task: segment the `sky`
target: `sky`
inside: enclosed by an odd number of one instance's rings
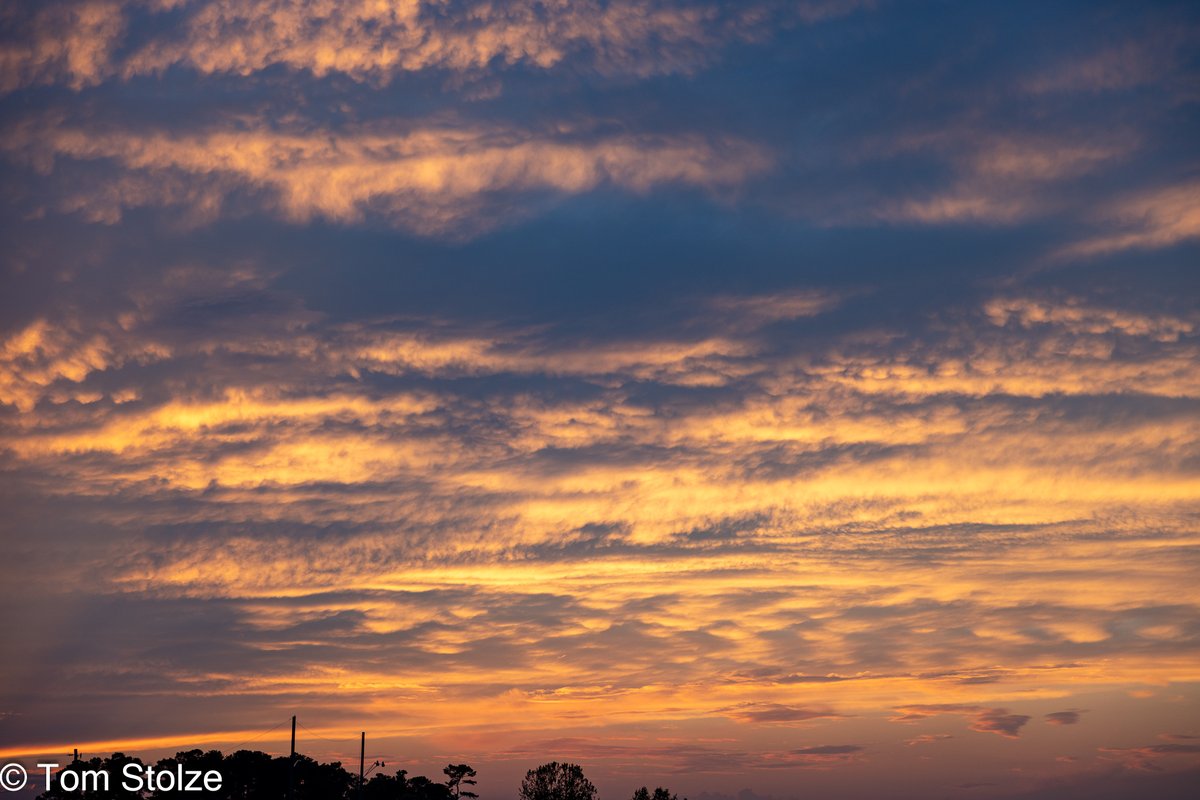
[[[549,760],[578,762],[608,800],[660,784],[693,799],[1185,797],[1200,778],[1200,7],[1184,2],[956,2],[825,0],[346,0],[4,0],[0,19],[0,757],[30,764],[45,754],[131,752],[151,757],[194,747],[285,752],[292,713],[302,753],[351,762],[365,730],[368,758],[438,777],[447,761],[475,766],[483,800],[513,798],[524,771]]]

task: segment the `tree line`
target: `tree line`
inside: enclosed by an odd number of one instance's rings
[[[378,772],[360,784],[359,776],[343,768],[341,762],[322,763],[303,755],[274,757],[261,751],[239,750],[231,754],[196,749],[182,752],[149,765],[137,758],[120,753],[71,762],[55,774],[51,785],[36,800],[193,800],[198,797],[207,800],[474,800],[477,772],[467,764],[448,764],[443,770],[444,780],[434,780],[421,775],[410,777],[406,769],[397,769],[394,773]],[[597,791],[579,765],[554,761],[529,770],[518,788],[518,800],[597,800]],[[200,794],[177,786],[135,790],[125,787],[122,779],[130,765],[136,765],[133,773],[144,774],[149,767],[160,773],[176,773],[179,769],[200,773],[214,771],[221,776],[220,788]],[[680,800],[667,789],[640,787],[630,800]],[[104,772],[109,778],[101,782],[94,778]]]

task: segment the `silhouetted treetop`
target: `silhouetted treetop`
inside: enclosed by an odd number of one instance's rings
[[[466,798],[471,799],[479,796],[465,787],[474,786],[477,782],[474,778],[477,772],[466,764],[450,764],[442,770],[447,776],[447,786],[454,798]]]
[[[581,767],[576,764],[551,762],[526,773],[520,788],[520,800],[595,800],[597,793],[596,788],[584,775]]]
[[[652,794],[648,791],[647,787],[643,786],[634,792],[632,800],[678,800],[678,795],[672,794],[669,790],[662,787],[657,787]]]

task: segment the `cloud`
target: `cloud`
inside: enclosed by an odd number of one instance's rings
[[[951,734],[923,734],[907,740],[904,743],[909,746],[913,746],[925,744],[930,744],[942,740],[954,738]]]
[[[1097,213],[1097,227],[1104,231],[1067,247],[1059,254],[1063,257],[1096,256],[1129,249],[1143,250],[1168,247],[1200,237],[1200,182],[1184,182],[1149,189],[1110,201],[1100,207]]]
[[[111,60],[126,30],[127,21],[119,2],[48,2],[25,9],[6,7],[4,22],[16,29],[16,35],[0,43],[0,93],[8,93],[25,86],[58,82],[77,90],[101,82],[111,71]]]
[[[54,384],[62,388],[53,396],[60,402],[72,399],[85,403],[95,402],[103,397],[90,391],[73,388],[95,373],[117,368],[129,362],[146,364],[160,361],[170,356],[169,349],[156,344],[145,344],[117,353],[115,343],[106,333],[84,331],[77,326],[61,327],[52,325],[45,319],[38,319],[0,342],[0,403],[12,404],[25,413],[30,411]],[[134,392],[119,394],[113,400],[125,403],[137,396]]]
[[[828,718],[840,716],[828,708],[807,708],[793,707],[780,704],[750,704],[730,709],[724,709],[719,712],[739,722],[761,724],[788,724],[823,718]]]
[[[1069,298],[1055,302],[1027,298],[997,299],[987,303],[984,310],[993,323],[1003,326],[1011,320],[1027,328],[1037,325],[1059,326],[1072,334],[1100,335],[1118,333],[1130,336],[1147,336],[1162,342],[1178,341],[1181,337],[1194,332],[1197,328],[1196,321],[1168,315],[1154,317],[1116,309],[1091,307],[1077,298]]]
[[[9,39],[0,292],[0,607],[23,652],[0,665],[3,748],[74,746],[72,742],[240,744],[298,709],[313,729],[354,749],[364,727],[406,758],[488,764],[489,782],[552,753],[584,760],[606,795],[649,767],[715,791],[754,782],[763,791],[878,795],[896,753],[910,754],[913,795],[934,796],[960,781],[995,781],[997,794],[1042,790],[1037,770],[1126,772],[1124,760],[1183,770],[1194,752],[1111,752],[1165,731],[1134,687],[1185,698],[1200,646],[1195,579],[1200,344],[1187,259],[1190,164],[1178,77],[1029,90],[1030,75],[1120,42],[1097,19],[1126,30],[1137,11],[1028,18],[992,10],[881,6],[870,21],[847,5],[728,3],[187,4],[27,5],[2,20]],[[1033,716],[1071,730],[1035,729],[1075,748],[1062,762],[1025,732]],[[1057,262],[1063,247],[1134,236]],[[898,740],[886,709],[919,726]]]
[[[617,766],[645,767],[650,764],[656,769],[682,774],[734,773],[741,770],[784,769],[810,768],[822,769],[860,759],[865,750],[863,746],[850,744],[809,746],[784,750],[769,750],[753,753],[706,744],[681,741],[655,746],[620,744],[600,740],[580,738],[562,738],[530,742],[504,752],[507,757],[538,758],[552,752],[558,758]]]
[[[1005,708],[990,708],[976,705],[960,704],[926,704],[898,708],[899,714],[890,718],[896,722],[914,722],[941,714],[963,714],[971,717],[970,730],[993,733],[1009,738],[1017,738],[1022,727],[1032,718],[1028,715],[1012,714]]]
[[[1197,32],[1193,26],[1183,25],[1153,27],[1140,36],[1132,37],[1126,34],[1121,41],[1085,54],[1073,53],[1061,58],[1050,68],[1037,73],[1027,81],[1024,88],[1034,94],[1060,94],[1073,92],[1106,93],[1129,90],[1151,84],[1168,85],[1182,81],[1187,49],[1195,44]]]
[[[976,716],[971,726],[972,730],[995,733],[1010,738],[1017,738],[1020,730],[1030,719],[1029,715],[1012,714],[1008,713],[1007,709],[997,708],[983,711]]]
[[[814,23],[849,13],[866,4],[857,0],[813,0],[803,3],[753,2],[730,9],[713,2],[673,2],[658,0],[570,3],[512,2],[502,6],[476,1],[415,0],[403,3],[304,3],[291,0],[224,0],[203,4],[179,0],[128,0],[124,2],[53,3],[14,20],[19,39],[0,52],[6,66],[3,92],[38,83],[63,82],[76,89],[118,77],[129,78],[183,67],[204,75],[251,75],[279,66],[318,77],[341,73],[357,81],[384,83],[404,74],[432,70],[463,73],[518,66],[544,70],[578,62],[602,74],[647,75],[694,71],[716,60],[727,45],[769,38],[776,26]]]
[[[1137,148],[1136,135],[1117,131],[1099,135],[1092,133],[1082,139],[1063,132],[1036,135],[1018,131],[999,133],[969,125],[930,132],[920,132],[887,141],[881,153],[891,158],[911,156],[937,151],[949,166],[954,179],[927,192],[907,191],[876,205],[876,218],[895,223],[1011,225],[1035,215],[1053,213],[1074,204],[1069,192],[1063,190],[1075,180],[1111,168],[1113,164],[1129,159]]]
[[[1169,743],[1127,748],[1106,747],[1098,748],[1103,758],[1119,761],[1126,769],[1139,771],[1156,772],[1165,770],[1163,763],[1186,759],[1192,762],[1200,761],[1200,744]]]
[[[396,134],[380,124],[362,130],[280,132],[266,128],[187,135],[116,129],[105,134],[60,125],[49,131],[27,122],[5,139],[4,147],[14,157],[53,171],[55,163],[102,160],[119,168],[114,179],[76,188],[60,205],[62,211],[82,210],[91,220],[116,223],[126,210],[149,205],[183,205],[197,221],[211,221],[239,192],[260,193],[263,209],[297,225],[319,218],[351,224],[373,216],[422,233],[485,229],[523,208],[513,200],[537,191],[576,195],[607,184],[642,194],[662,185],[684,185],[713,190],[734,187],[769,164],[768,156],[749,144],[736,141],[713,141],[703,137],[621,136],[596,138],[459,127],[418,129]]]

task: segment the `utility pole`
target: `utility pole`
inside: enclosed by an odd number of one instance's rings
[[[358,792],[358,800],[362,800],[364,780],[365,752],[365,731],[361,732],[360,751],[360,768]]]
[[[291,741],[288,776],[287,800],[291,800],[293,793],[293,776],[296,752],[295,751],[296,729],[296,717],[294,714],[291,719]]]

